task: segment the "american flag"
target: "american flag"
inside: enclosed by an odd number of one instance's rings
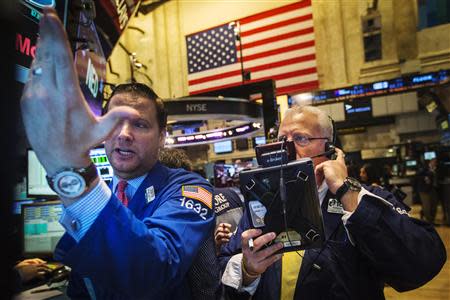
[[[205,205],[211,209],[212,209],[212,195],[210,192],[203,188],[198,186],[183,186],[182,189],[182,196],[198,200],[205,204]]]
[[[317,89],[319,85],[316,62],[314,33],[311,0],[304,0],[295,3],[270,10],[200,32],[186,36],[188,68],[188,88],[191,95],[239,85],[243,83],[242,73],[250,73],[250,80],[244,81],[247,83],[269,79],[275,80],[277,95],[290,94]]]

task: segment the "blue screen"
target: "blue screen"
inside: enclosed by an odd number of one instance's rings
[[[221,153],[228,153],[233,151],[232,144],[232,142],[230,141],[224,141],[222,142],[218,142],[214,143],[214,152],[218,154]]]

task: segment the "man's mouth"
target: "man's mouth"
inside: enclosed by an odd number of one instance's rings
[[[134,153],[133,151],[125,149],[115,149],[116,154],[117,153],[121,156],[125,157],[129,157],[133,155]]]

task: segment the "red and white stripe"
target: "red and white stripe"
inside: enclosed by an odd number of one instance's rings
[[[315,42],[311,2],[309,0],[299,2],[264,12],[239,20],[241,33],[243,65],[244,69],[251,72],[251,80],[246,83],[270,79],[274,79],[276,83],[277,95],[290,94],[317,89],[319,85],[316,63]],[[235,86],[242,84],[240,59],[237,63],[188,75],[189,89],[189,94],[197,94],[219,89]],[[240,45],[237,41],[237,50],[240,57]]]

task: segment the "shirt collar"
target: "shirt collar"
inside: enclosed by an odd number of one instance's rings
[[[144,175],[134,178],[127,180],[128,184],[127,190],[129,189],[128,187],[131,187],[133,191],[133,193],[137,190],[145,178],[146,178],[147,174],[144,174]],[[113,182],[112,189],[114,192],[115,194],[119,181],[122,180],[115,176],[113,176]]]
[[[322,204],[322,203],[327,193],[328,189],[328,187],[325,180],[324,179],[322,183],[318,188],[318,195],[320,203],[321,206]]]

